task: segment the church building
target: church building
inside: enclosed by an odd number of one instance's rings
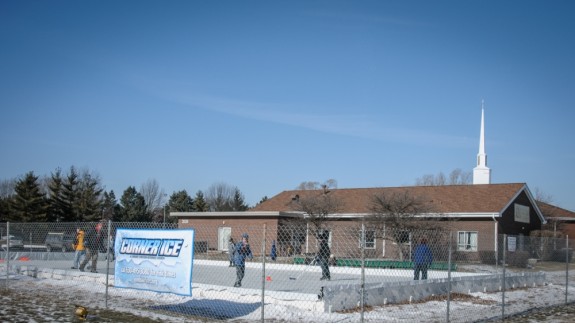
[[[179,228],[197,228],[196,240],[205,242],[213,250],[227,251],[227,242],[230,237],[237,238],[246,230],[250,230],[250,241],[254,254],[261,250],[261,244],[264,240],[263,228],[265,223],[266,242],[276,241],[280,244],[293,244],[293,235],[286,241],[282,237],[294,219],[304,219],[308,217],[296,200],[325,195],[338,203],[337,211],[327,215],[325,226],[333,232],[330,241],[333,254],[350,254],[337,248],[345,240],[357,249],[357,237],[336,236],[343,229],[356,228],[362,219],[367,219],[373,215],[372,202],[374,196],[381,195],[389,196],[406,193],[424,200],[432,207],[432,211],[423,216],[448,222],[455,239],[457,254],[459,258],[467,260],[480,260],[482,251],[497,255],[498,241],[503,233],[512,238],[519,246],[532,231],[541,229],[546,220],[526,183],[507,183],[495,184],[491,183],[491,171],[487,165],[487,155],[485,149],[484,110],[482,105],[479,147],[476,166],[473,170],[473,183],[466,185],[419,186],[396,187],[301,190],[285,190],[245,212],[171,212],[170,217],[177,217]],[[390,257],[391,243],[373,236],[370,240],[370,257],[386,259]],[[307,246],[302,252],[309,252],[307,245],[310,240],[310,234],[306,232],[296,239]],[[285,251],[281,245],[278,251]]]

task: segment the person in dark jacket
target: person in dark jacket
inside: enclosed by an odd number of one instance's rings
[[[111,261],[115,261],[115,251],[114,247],[115,241],[113,236],[111,235],[110,234],[109,243],[109,249],[107,253],[106,254],[105,259],[107,260],[109,254],[110,256]],[[103,246],[105,250],[106,247],[106,244],[104,242]]]
[[[100,250],[104,250],[104,244],[105,236],[102,230],[103,223],[101,220],[94,229],[89,230],[84,239],[84,244],[86,251],[86,255],[84,259],[80,265],[79,269],[83,272],[85,267],[90,260],[92,261],[90,268],[91,272],[97,272],[97,261]]]
[[[272,242],[270,257],[272,261],[276,261],[277,255],[276,243],[274,239]]]
[[[232,237],[229,238],[228,247],[229,267],[233,267],[234,265],[234,259],[235,243]]]
[[[319,247],[318,253],[316,257],[319,263],[322,270],[322,276],[319,280],[330,280],[329,261],[331,253],[328,242],[329,236],[329,231],[323,229],[318,231]]]
[[[433,261],[433,256],[431,251],[427,243],[427,238],[421,238],[420,243],[416,248],[413,255],[414,275],[414,280],[419,280],[421,272],[421,279],[426,281],[427,277],[427,271],[429,267]]]
[[[241,282],[243,279],[245,272],[245,258],[253,259],[253,255],[248,242],[249,236],[246,232],[242,236],[242,242],[238,242],[235,247],[234,256],[234,264],[236,268],[236,281],[233,287],[241,287]]]

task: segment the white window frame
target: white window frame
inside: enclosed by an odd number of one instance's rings
[[[457,236],[457,251],[470,252],[476,252],[478,249],[478,231],[458,231]]]
[[[376,249],[376,231],[371,229],[366,229],[365,232],[366,240],[365,245],[365,249],[372,249],[370,250]],[[360,230],[359,230],[358,247],[358,248],[362,249],[361,248],[362,231]],[[372,236],[373,240],[368,240],[368,232],[372,233]]]

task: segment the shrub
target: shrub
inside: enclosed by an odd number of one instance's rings
[[[506,255],[506,263],[510,266],[522,268],[526,268],[528,263],[528,259],[530,258],[530,253],[525,251],[517,251],[513,252],[508,252]]]
[[[489,264],[493,265],[496,263],[495,252],[496,251],[479,251],[479,256],[481,263],[485,264]]]
[[[558,262],[565,262],[566,258],[566,248],[561,248],[563,249],[555,250],[554,249],[552,256],[552,260]],[[572,261],[573,253],[573,249],[569,249],[569,252],[567,258],[568,262],[570,262]]]

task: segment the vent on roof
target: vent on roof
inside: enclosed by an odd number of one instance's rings
[[[292,201],[299,201],[299,195],[297,194],[293,196],[292,197]]]

